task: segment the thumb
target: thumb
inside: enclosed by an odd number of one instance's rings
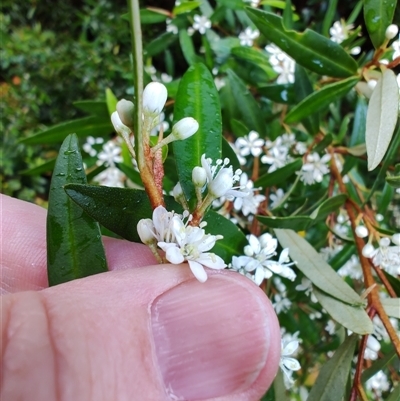
[[[231,272],[210,272],[208,281],[204,285],[193,279],[187,266],[158,265],[105,273],[35,292],[23,292],[4,296],[2,303],[2,388],[0,399],[14,399],[36,401],[48,400],[121,401],[199,400],[230,401],[258,400],[270,385],[276,373],[280,355],[280,336],[277,318],[269,301],[263,292],[246,278]]]

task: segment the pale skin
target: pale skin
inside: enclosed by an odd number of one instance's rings
[[[233,272],[208,270],[209,280],[201,285],[193,277],[187,265],[157,265],[150,251],[144,245],[108,238],[104,239],[110,272],[47,288],[45,223],[46,210],[37,206],[1,195],[1,322],[2,331],[1,344],[2,368],[0,400],[41,401],[45,400],[120,401],[168,401],[181,391],[187,400],[240,401],[256,401],[263,395],[275,376],[280,354],[279,328],[271,306],[264,293],[249,280]],[[188,347],[177,361],[173,358],[176,349]],[[180,313],[174,315],[176,299]]]

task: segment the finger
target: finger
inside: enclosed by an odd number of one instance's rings
[[[280,336],[278,323],[271,304],[263,292],[244,276],[230,272],[211,272],[208,281],[203,284],[192,278],[188,265],[159,265],[104,273],[35,292],[18,293],[4,296],[2,304],[2,332],[3,336],[2,363],[3,380],[0,400],[82,400],[89,401],[114,400],[145,401],[182,400],[249,401],[259,400],[275,376],[280,355]]]
[[[48,286],[46,263],[46,210],[36,205],[6,196],[1,194],[1,234],[2,244],[0,264],[1,274],[0,293],[9,293],[26,290],[39,290]],[[123,269],[146,265],[156,262],[149,249],[145,246],[111,238],[103,237],[108,263],[110,270]]]

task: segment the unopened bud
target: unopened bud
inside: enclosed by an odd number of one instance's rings
[[[179,198],[183,196],[183,191],[180,183],[179,182],[174,186],[173,191],[173,195],[176,200],[181,199]]]
[[[147,245],[153,244],[157,241],[153,233],[155,229],[154,226],[153,221],[150,219],[140,219],[137,225],[137,228],[138,234],[142,242]]]
[[[392,242],[396,245],[400,246],[400,233],[395,233],[397,234],[393,234],[392,237]]]
[[[362,250],[362,255],[367,258],[371,258],[373,255],[375,251],[375,248],[369,243],[365,245]]]
[[[231,168],[222,168],[217,175],[213,181],[209,184],[208,189],[209,192],[213,197],[218,198],[226,194],[228,190],[232,189],[233,181],[233,173]]]
[[[166,87],[162,84],[158,82],[150,82],[145,88],[143,92],[143,112],[155,117],[161,113],[165,105],[167,99],[168,93]]]
[[[398,33],[399,29],[397,25],[393,24],[392,24],[388,26],[385,32],[385,35],[386,39],[390,40],[394,38]]]
[[[176,139],[181,140],[188,138],[196,133],[199,127],[198,123],[194,118],[190,117],[185,117],[179,121],[173,126],[171,135],[173,135]]]
[[[133,127],[133,116],[134,106],[133,102],[123,99],[122,99],[116,104],[116,109],[121,120],[123,124],[129,127]]]
[[[373,336],[369,335],[367,341],[367,347],[373,351],[378,352],[381,348],[381,346],[377,339]]]
[[[357,226],[355,230],[355,234],[360,238],[364,238],[368,236],[369,233],[367,228],[364,226]]]
[[[207,176],[207,174],[204,168],[202,167],[197,166],[193,168],[192,173],[192,181],[195,186],[201,188],[206,184]]]
[[[124,124],[123,124],[117,111],[116,111],[112,113],[111,117],[111,121],[113,125],[116,132],[123,137],[129,136],[131,133],[131,131],[129,127]]]

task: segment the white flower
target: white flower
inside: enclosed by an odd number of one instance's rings
[[[278,84],[292,83],[294,82],[295,62],[292,58],[285,53],[278,47],[274,43],[265,47],[265,50],[271,55],[269,60],[271,65],[275,72],[279,74],[277,81]]]
[[[278,243],[276,239],[272,237],[270,233],[265,233],[258,238],[251,234],[247,236],[249,243],[244,249],[244,255],[237,257],[236,256],[235,265],[244,267],[246,271],[253,273],[255,277],[254,280],[257,285],[260,285],[264,279],[268,279],[275,273],[292,280],[295,276],[294,271],[288,267],[294,263],[286,263],[288,259],[288,249],[284,249],[281,254],[278,261],[271,260],[272,257],[276,255],[276,250]]]
[[[84,145],[83,143],[82,149],[92,157],[96,156],[97,155],[97,151],[94,147],[93,149],[93,145],[102,144],[104,141],[104,139],[100,137],[96,138],[90,136],[86,138],[86,141]]]
[[[108,167],[114,167],[116,163],[120,163],[124,160],[123,159],[121,155],[121,147],[113,141],[107,141],[103,146],[102,151],[97,155],[98,159],[96,163],[98,165],[103,165],[103,164]]]
[[[282,312],[285,312],[289,310],[292,304],[290,300],[286,297],[286,293],[282,293],[284,294],[276,294],[274,295],[274,299],[273,306],[276,313],[279,314]]]
[[[205,34],[206,30],[210,28],[211,28],[211,21],[205,16],[195,15],[194,18],[194,22],[192,26],[194,30],[199,31],[200,34]]]
[[[265,140],[259,138],[259,134],[255,131],[250,131],[248,135],[243,137],[240,137],[235,141],[235,145],[238,150],[238,153],[242,156],[247,156],[251,154],[252,156],[257,157],[262,153],[263,148]]]
[[[390,386],[390,384],[386,375],[382,370],[380,370],[366,382],[366,389],[368,390],[372,390],[378,397],[382,397],[382,392],[385,392],[389,390]]]
[[[247,192],[247,195],[243,197],[237,197],[234,202],[234,206],[235,210],[241,211],[245,217],[251,214],[256,215],[259,205],[267,198],[263,195],[254,193],[255,190],[253,181],[248,179],[247,173],[242,173],[240,180],[240,188],[244,191],[242,192]]]
[[[299,364],[298,360],[290,356],[295,353],[298,348],[299,344],[298,340],[292,340],[290,341],[283,339],[281,341],[281,351],[280,366],[285,376],[287,383],[292,384],[295,382],[292,378],[293,371],[297,371],[297,370],[301,369],[300,362]]]
[[[380,351],[381,347],[380,343],[378,341],[374,336],[370,335],[369,335],[367,339],[366,347],[364,355],[364,358],[368,360],[376,360],[378,357],[378,352]]]
[[[336,326],[334,322],[330,319],[329,319],[325,327],[325,329],[330,335],[334,335],[336,332]]]
[[[178,27],[172,23],[173,21],[171,19],[167,18],[166,21],[166,32],[169,32],[174,34],[178,34]]]
[[[315,303],[318,301],[313,292],[312,291],[313,289],[311,280],[305,277],[303,277],[301,281],[301,284],[298,285],[294,288],[298,291],[305,291],[306,296],[310,296],[310,298],[313,303]]]
[[[361,266],[360,261],[357,255],[353,254],[345,264],[338,270],[338,274],[343,277],[343,276],[347,276],[354,279],[361,279],[363,276],[363,272]]]
[[[284,166],[293,159],[289,156],[289,150],[291,146],[295,144],[295,138],[293,134],[284,134],[278,137],[275,141],[272,142],[268,140],[264,143],[268,150],[267,154],[261,157],[261,162],[265,164],[269,164],[271,165],[268,170],[268,172],[272,172]]]
[[[124,187],[124,181],[126,177],[125,176],[117,167],[113,166],[111,166],[106,169],[94,177],[93,180],[99,184],[103,186],[116,187],[120,187],[120,188]]]
[[[398,39],[392,42],[391,47],[392,47],[394,52],[392,56],[392,58],[393,60],[400,56],[400,34],[398,38]]]
[[[208,251],[214,247],[216,240],[221,239],[223,236],[216,236],[205,233],[204,229],[187,225],[176,215],[171,220],[170,228],[175,237],[175,242],[158,242],[159,247],[166,252],[166,258],[170,263],[179,264],[187,261],[192,272],[197,279],[201,282],[207,281],[207,274],[204,269],[204,266],[214,269],[223,269],[227,266],[222,259],[217,255]]]
[[[391,240],[385,237],[380,240],[379,244],[379,248],[374,251],[371,256],[373,262],[375,266],[379,266],[390,274],[394,275],[396,276],[400,274],[400,246],[396,244],[394,246],[390,246]],[[395,237],[395,241],[398,239]]]
[[[282,201],[285,195],[284,191],[282,189],[278,188],[275,193],[270,195],[270,200],[272,201],[270,204],[270,208],[273,209],[279,205]]]
[[[145,88],[143,92],[143,112],[153,117],[158,116],[162,111],[165,105],[168,95],[167,88],[162,84],[158,82],[150,82]]]
[[[329,173],[329,169],[327,165],[331,157],[328,153],[321,157],[316,153],[311,154],[307,155],[306,161],[299,172],[297,172],[304,184],[309,185],[322,182],[323,176]]]
[[[336,21],[330,29],[329,31],[331,36],[330,39],[334,42],[338,43],[342,43],[343,41],[349,37],[349,31],[354,28],[353,27],[352,23],[346,26],[343,22],[344,21]],[[352,55],[358,55],[361,51],[361,47],[357,46],[349,50]]]
[[[259,32],[256,28],[256,30],[254,30],[249,27],[240,33],[238,37],[240,41],[240,45],[245,46],[251,46],[253,45],[253,41],[258,38],[260,33]]]
[[[230,163],[228,158],[223,159],[218,159],[214,165],[212,165],[212,160],[203,154],[201,158],[201,164],[207,175],[208,192],[212,197],[217,198],[224,196],[231,197],[246,196],[247,194],[233,188],[233,186],[240,178],[241,170],[239,169],[234,172],[232,166],[225,167]]]

